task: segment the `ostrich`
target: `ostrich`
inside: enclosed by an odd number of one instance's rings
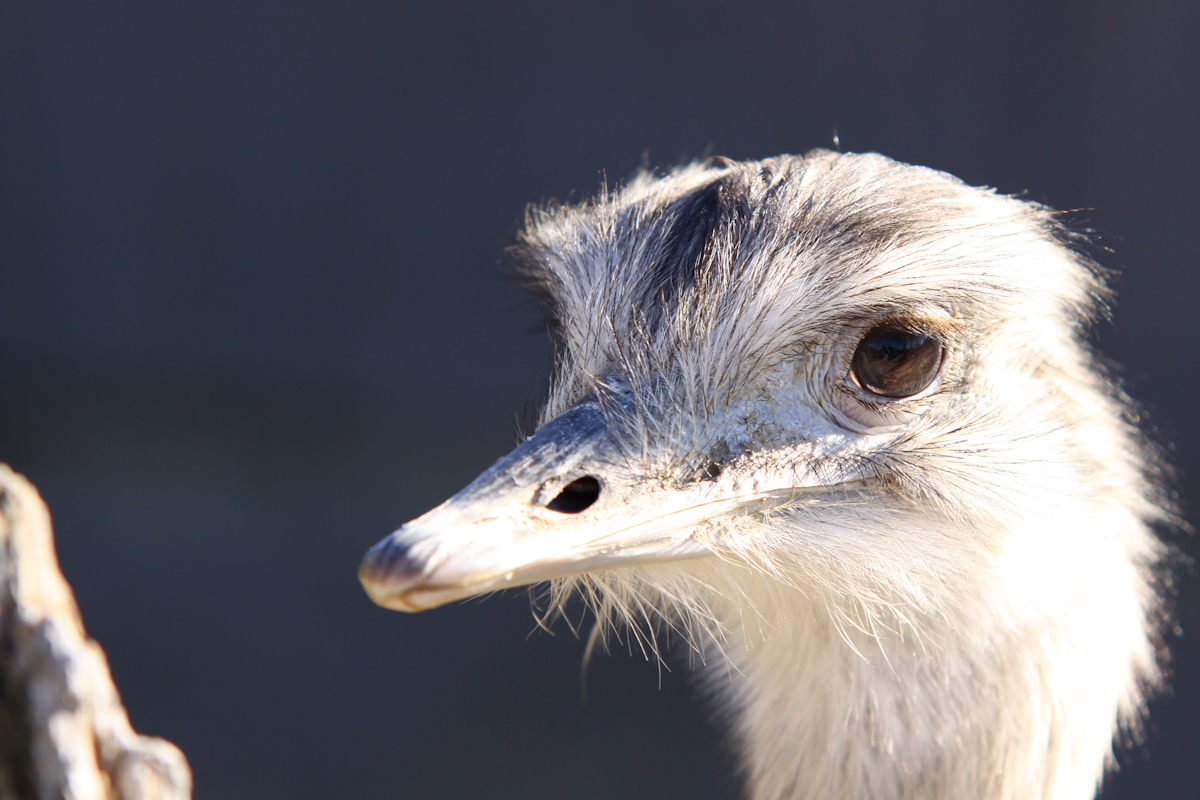
[[[753,162],[718,159],[636,178],[585,203],[533,208],[515,247],[518,263],[549,304],[557,365],[538,431],[454,497],[380,541],[365,557],[359,575],[372,600],[390,609],[418,611],[506,587],[548,582],[549,609],[581,594],[606,629],[623,625],[675,633],[694,651],[707,690],[728,714],[751,799],[1091,799],[1112,759],[1114,743],[1136,738],[1146,697],[1161,684],[1159,637],[1164,549],[1151,527],[1169,517],[1154,449],[1137,429],[1127,399],[1092,356],[1081,335],[1110,299],[1099,271],[1049,209],[880,156],[818,152]]]

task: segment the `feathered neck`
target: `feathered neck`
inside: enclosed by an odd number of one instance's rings
[[[845,592],[831,580],[821,584],[799,570],[793,578],[768,574],[769,568],[720,558],[586,578],[585,592],[611,624],[636,624],[662,608],[671,627],[691,644],[708,693],[735,733],[751,800],[975,800],[1086,800],[1093,797],[1112,756],[1113,735],[1136,736],[1145,692],[1160,680],[1146,621],[1156,613],[1147,568],[1159,555],[1144,535],[1121,530],[1122,523],[1142,527],[1134,518],[1099,514],[1062,527],[1059,519],[1007,535],[1004,549],[962,564],[957,584],[938,563],[926,566],[942,583],[934,610],[907,596]],[[964,534],[947,525],[924,536],[953,538]],[[1085,561],[1082,569],[1063,571],[1061,557]],[[895,565],[897,570],[920,568],[920,558]],[[1031,570],[1029,547],[1038,550]]]

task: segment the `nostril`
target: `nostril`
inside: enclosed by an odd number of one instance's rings
[[[575,480],[565,486],[559,494],[545,506],[550,510],[562,513],[573,514],[581,512],[589,507],[598,499],[600,492],[600,482],[589,475]]]

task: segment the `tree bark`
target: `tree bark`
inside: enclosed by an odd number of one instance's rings
[[[191,795],[191,773],[182,752],[165,740],[137,735],[131,726],[114,685],[103,649],[86,635],[73,594],[57,564],[48,511],[33,485],[0,463],[0,800],[188,800]]]

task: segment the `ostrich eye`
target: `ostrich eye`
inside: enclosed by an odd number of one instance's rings
[[[930,385],[938,375],[942,360],[943,346],[937,339],[892,325],[880,325],[871,330],[860,342],[853,357],[851,371],[853,377],[861,387],[874,394],[889,398],[904,398],[918,394]]]

